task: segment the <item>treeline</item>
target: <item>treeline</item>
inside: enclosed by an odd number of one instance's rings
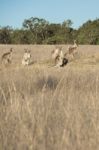
[[[75,38],[79,44],[93,44],[98,45],[99,43],[99,19],[97,19],[93,21],[89,20],[80,27],[77,29],[72,28],[72,24],[73,24],[71,20],[67,20],[63,22],[58,24],[54,23],[50,23],[44,19],[36,18],[30,17],[32,18],[26,19],[25,19],[22,25],[22,28],[20,29],[13,29],[13,28],[9,26],[3,27],[0,28],[0,43],[3,44],[65,44],[72,43]]]

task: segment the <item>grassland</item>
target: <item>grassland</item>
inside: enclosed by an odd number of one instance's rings
[[[14,51],[13,56],[13,61],[11,65],[5,66],[0,65],[0,150],[99,150],[99,46],[87,46],[89,45],[82,46],[80,45],[78,49],[79,53],[77,58],[69,62],[68,65],[63,68],[58,68],[52,67],[50,51],[54,48],[54,45],[50,46],[42,45],[0,45],[0,51],[1,55],[6,51],[13,47]],[[33,63],[29,67],[24,67],[21,65],[21,61],[25,47],[31,50]],[[63,50],[65,53],[67,46],[63,45]]]

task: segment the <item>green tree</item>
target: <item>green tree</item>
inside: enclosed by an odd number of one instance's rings
[[[65,28],[71,28],[71,27],[73,23],[70,19],[63,21],[62,26]]]
[[[44,19],[34,18],[32,17],[29,19],[24,20],[23,24],[23,28],[24,28],[31,31],[32,33],[36,44],[42,43],[43,39],[44,41],[46,36],[47,30],[46,32],[47,29],[48,23],[49,25],[48,21],[47,21]]]
[[[80,27],[77,32],[79,32],[77,34],[77,38],[80,44],[99,44],[99,19],[97,19],[93,21],[89,20]]]
[[[68,19],[68,20],[63,21],[62,26],[62,35],[64,35],[64,40],[66,44],[71,43],[72,43],[73,39],[73,28],[71,27],[73,23],[72,22],[72,21]]]
[[[14,44],[33,44],[33,37],[31,32],[27,30],[19,29],[21,30],[17,29],[15,30],[14,31],[11,35],[11,42]]]
[[[0,43],[5,44],[10,44],[11,42],[11,38],[12,28],[8,26],[1,28],[0,31]]]

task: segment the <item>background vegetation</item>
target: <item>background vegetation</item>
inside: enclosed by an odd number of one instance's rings
[[[57,23],[50,23],[44,19],[31,17],[32,18],[26,19],[24,20],[21,29],[13,29],[13,28],[9,26],[3,27],[0,28],[0,43],[3,44],[65,44],[72,43],[75,38],[77,40],[79,44],[89,44],[98,45],[99,43],[99,19],[93,20],[94,21],[89,20],[80,27],[77,29],[72,28],[72,24],[73,24],[71,20],[66,20],[61,23],[55,24]]]

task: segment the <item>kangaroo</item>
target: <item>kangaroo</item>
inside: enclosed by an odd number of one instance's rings
[[[22,60],[22,65],[24,65],[25,66],[30,64],[31,55],[30,51],[26,50],[25,50]]]
[[[7,52],[2,55],[1,59],[2,63],[9,64],[13,63],[12,62],[12,52],[13,52],[12,48],[9,49],[11,50]]]

